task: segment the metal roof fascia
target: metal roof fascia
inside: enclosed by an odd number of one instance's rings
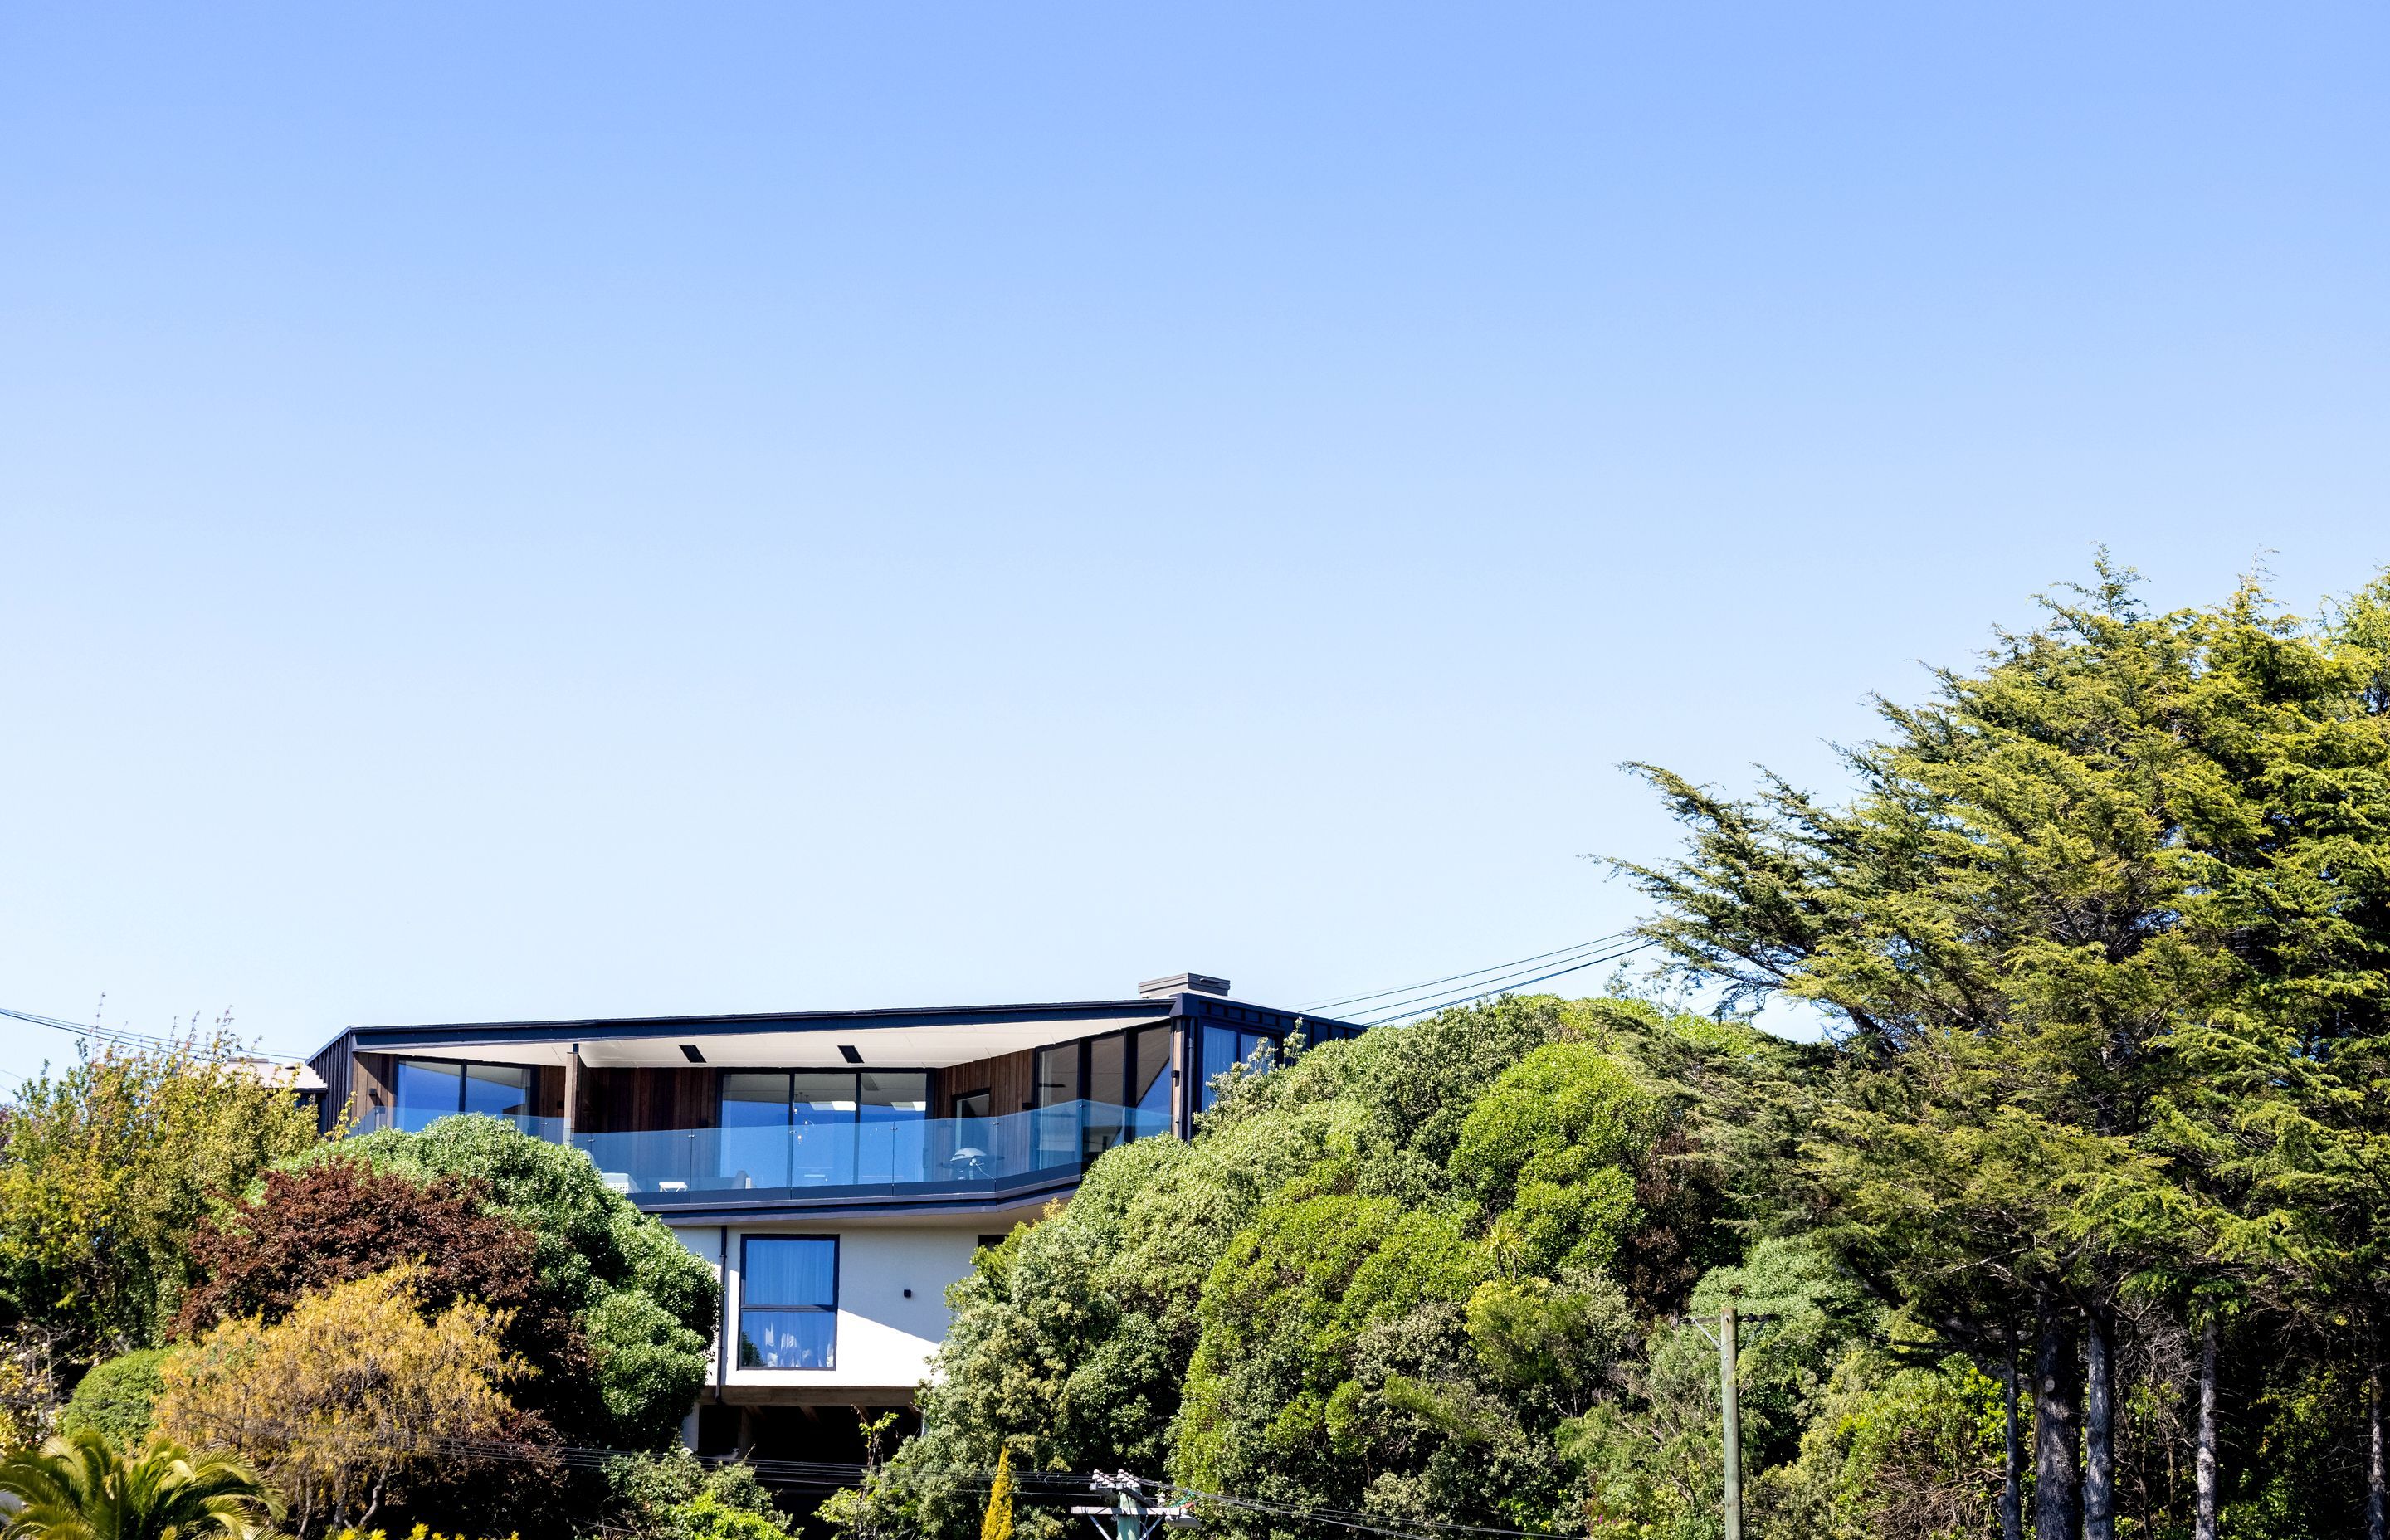
[[[1273,1020],[1273,1024],[1291,1030],[1297,1022],[1342,1028],[1356,1033],[1366,1029],[1362,1025],[1318,1014],[1262,1006],[1226,997],[1186,993],[1173,997],[1178,1007],[1172,1013],[1196,1019],[1228,1016],[1226,1007],[1256,1013]]]
[[[599,1019],[583,1020],[460,1023],[351,1027],[325,1046],[327,1050],[352,1037],[357,1051],[478,1041],[535,1043],[662,1038],[676,1035],[741,1036],[792,1032],[828,1032],[849,1028],[921,1027],[949,1025],[1010,1025],[1095,1015],[1162,1018],[1171,1013],[1169,999],[1136,999],[1015,1006],[930,1007],[721,1016]]]

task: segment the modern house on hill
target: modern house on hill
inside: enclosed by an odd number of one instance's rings
[[[350,1028],[313,1058],[328,1128],[344,1109],[356,1127],[415,1130],[456,1112],[484,1112],[586,1152],[608,1183],[667,1224],[687,1248],[718,1270],[724,1328],[687,1435],[703,1452],[744,1449],[802,1457],[849,1444],[864,1408],[907,1406],[946,1326],[945,1288],[968,1274],[973,1251],[1073,1190],[1089,1161],[1114,1145],[1153,1136],[1187,1136],[1221,1072],[1299,1033],[1307,1044],[1356,1035],[1360,1027],[1233,1000],[1226,980],[1188,973],[1142,983],[1134,998],[1036,1005]]]

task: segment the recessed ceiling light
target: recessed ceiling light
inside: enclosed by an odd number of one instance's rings
[[[688,1062],[698,1064],[705,1062],[703,1056],[698,1046],[691,1044],[681,1044],[679,1049]]]
[[[845,1061],[854,1064],[863,1063],[863,1058],[857,1047],[852,1045],[839,1045],[839,1050]]]

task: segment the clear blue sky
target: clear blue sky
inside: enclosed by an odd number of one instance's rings
[[[1672,837],[1618,762],[1645,757],[1731,783],[1755,760],[1831,785],[1827,741],[1865,733],[1867,691],[1918,692],[1920,661],[1961,661],[2107,541],[2169,602],[2213,598],[2262,555],[2294,602],[2352,587],[2390,557],[2390,13],[2378,6],[0,6],[0,1005],[148,1028],[227,1004],[275,1048],[307,1049],[349,1021],[1090,997],[1189,967],[1284,1003],[1467,969],[1621,927],[1635,900],[1585,854],[1658,855]],[[23,1072],[59,1044],[6,1025],[0,1072]]]

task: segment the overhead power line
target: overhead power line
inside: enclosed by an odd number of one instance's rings
[[[1500,1540],[1568,1540],[1557,1532],[1419,1520],[1398,1528],[1356,1511],[1246,1498],[1160,1481],[1136,1481],[1137,1486],[1176,1495],[1177,1498],[1398,1540],[1442,1540],[1448,1536],[1489,1536]],[[393,1438],[353,1429],[339,1441],[351,1449],[376,1448],[449,1460],[531,1464],[596,1470],[623,1457],[653,1457],[654,1450],[440,1437]],[[741,1458],[739,1455],[698,1456],[706,1466],[744,1465],[761,1483],[774,1488],[823,1491],[858,1485],[877,1469],[861,1463]],[[1009,1472],[1017,1490],[1027,1498],[1072,1496],[1107,1489],[1121,1477],[1100,1479],[1097,1472],[1024,1469]],[[306,1422],[242,1418],[218,1424],[217,1433],[232,1435],[229,1443],[323,1435],[325,1430]],[[994,1481],[995,1470],[943,1466],[935,1473],[950,1480],[983,1484]]]
[[[1276,1517],[1300,1519],[1343,1529],[1405,1540],[1431,1540],[1431,1535],[1461,1534],[1517,1537],[1521,1540],[1567,1540],[1558,1532],[1465,1524],[1428,1520],[1408,1521],[1415,1528],[1396,1528],[1379,1522],[1370,1515],[1341,1509],[1277,1503],[1216,1494],[1168,1482],[1156,1482],[1157,1486],[1185,1501],[1202,1502]]]
[[[171,1050],[189,1046],[200,1040],[197,1032],[178,1037],[139,1033],[125,1028],[112,1028],[96,1023],[80,1023],[0,1006],[0,1016],[56,1030],[106,1045],[147,1051]],[[253,1049],[245,1052],[243,1058],[289,1064],[304,1064],[303,1059]]]
[[[1615,943],[1632,933],[1622,931],[1546,953],[1419,983],[1368,993],[1311,1002],[1298,1009],[1324,1011],[1346,1008],[1372,1001],[1475,979]]]
[[[1415,995],[1354,1019],[1368,1026],[1387,1024],[1510,992],[1624,958],[1654,944],[1648,941],[1630,941],[1596,953],[1571,956],[1550,969],[1531,968],[1489,979],[1481,980],[1458,989],[1424,996]]]

